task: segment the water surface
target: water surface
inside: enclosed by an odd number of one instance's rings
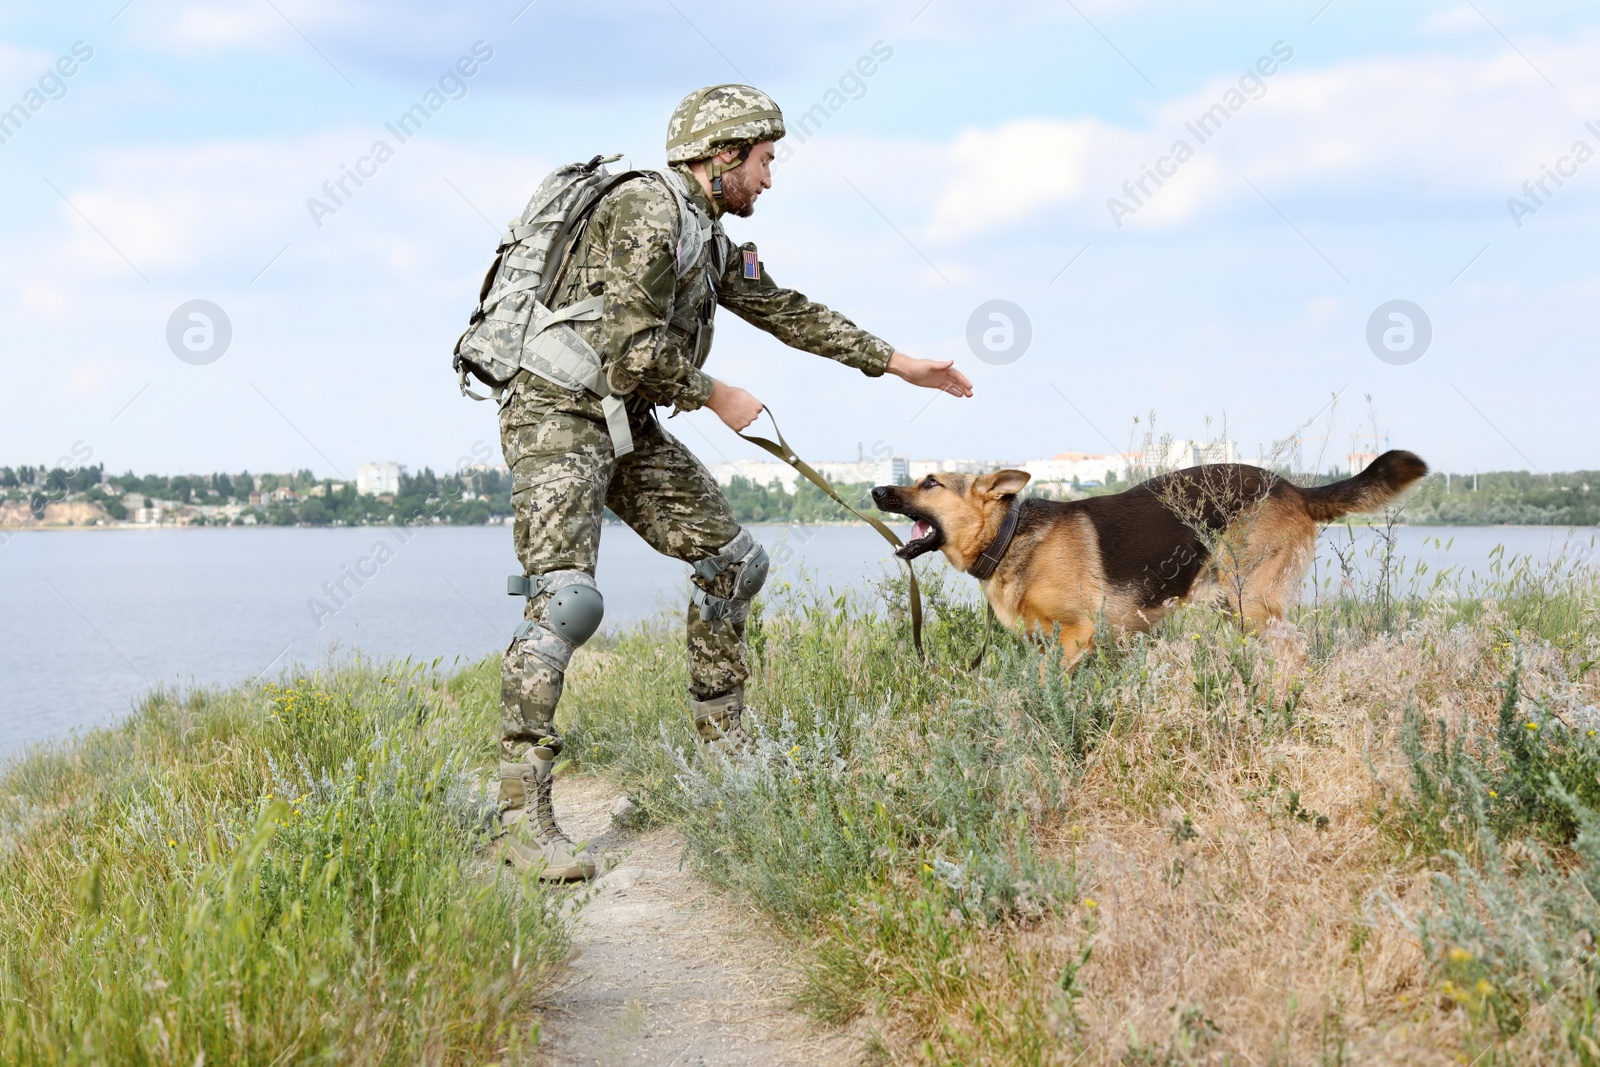
[[[141,694],[156,686],[229,685],[253,679],[270,680],[291,663],[316,664],[357,649],[377,657],[472,659],[503,647],[520,618],[521,599],[504,595],[505,576],[517,570],[508,527],[437,527],[406,531],[385,527],[325,529],[179,529],[22,532],[0,546],[0,754],[124,715]],[[1594,531],[1544,527],[1400,528],[1396,530],[1403,574],[1455,566],[1465,579],[1488,576],[1496,546],[1545,561],[1571,549],[1590,554]],[[859,589],[893,563],[881,538],[866,526],[762,526],[754,529],[775,557],[774,581],[809,579]],[[606,627],[627,626],[660,611],[681,612],[687,585],[685,565],[657,555],[625,526],[605,529],[597,576],[606,601]],[[1323,534],[1317,574],[1324,579],[1342,574],[1329,546],[1336,541],[1361,573],[1372,573],[1378,544],[1372,531],[1359,530],[1353,551],[1343,530]]]

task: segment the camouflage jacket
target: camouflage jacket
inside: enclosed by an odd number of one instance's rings
[[[676,268],[680,228],[677,201],[658,176],[641,176],[620,184],[596,208],[548,305],[556,309],[588,296],[604,294],[604,314],[597,320],[572,324],[601,357],[613,392],[629,397],[628,408],[638,417],[657,404],[690,411],[705,405],[714,383],[702,368],[709,353],[715,308],[719,304],[790,346],[830,358],[874,376],[883,374],[894,348],[832,310],[774,282],[760,262],[751,265],[756,278],[747,278],[746,253],[755,254],[754,244],[735,245],[716,220],[692,270],[680,277]],[[586,393],[556,398],[562,391],[523,371],[512,389],[513,397],[532,392],[563,407],[600,410],[597,399]],[[713,221],[718,213],[686,168],[679,168],[691,200]]]

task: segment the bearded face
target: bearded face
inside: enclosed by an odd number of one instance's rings
[[[722,174],[722,204],[726,212],[741,217],[748,217],[752,215],[758,198],[764,190],[771,187],[770,164],[776,151],[770,141],[753,146],[745,161]]]

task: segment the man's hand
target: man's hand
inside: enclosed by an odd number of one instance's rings
[[[750,426],[764,409],[764,405],[746,390],[726,384],[720,381],[714,381],[713,388],[706,404],[730,429],[739,432]]]
[[[971,397],[973,393],[971,384],[964,374],[954,368],[952,360],[941,361],[917,359],[896,351],[891,357],[886,370],[911,384],[925,388],[938,389],[958,397]]]

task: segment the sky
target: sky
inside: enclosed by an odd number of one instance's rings
[[[731,237],[756,242],[769,272],[915,356],[955,359],[976,386],[972,400],[932,394],[799,353],[724,313],[707,370],[767,401],[798,451],[819,461],[872,453],[1017,461],[1069,451],[1122,451],[1147,433],[1237,440],[1244,455],[1283,454],[1275,443],[1299,437],[1298,465],[1324,470],[1373,440],[1418,452],[1440,470],[1598,469],[1596,325],[1600,312],[1600,13],[1587,3],[1102,0],[997,5],[945,0],[689,5],[679,0],[485,0],[447,5],[391,0],[66,0],[0,8],[0,464],[102,462],[111,473],[310,470],[340,480],[370,460],[446,469],[499,452],[493,407],[460,397],[448,362],[501,229],[555,164],[617,152],[633,166],[661,166],[666,118],[681,97],[705,83],[748,81],[772,94],[795,127],[753,218],[727,220]],[[665,424],[707,462],[761,457],[703,410]],[[311,207],[382,139],[393,152],[329,211]],[[403,142],[385,125],[432,99],[427,125]],[[219,307],[227,324],[190,337],[187,304]]]

